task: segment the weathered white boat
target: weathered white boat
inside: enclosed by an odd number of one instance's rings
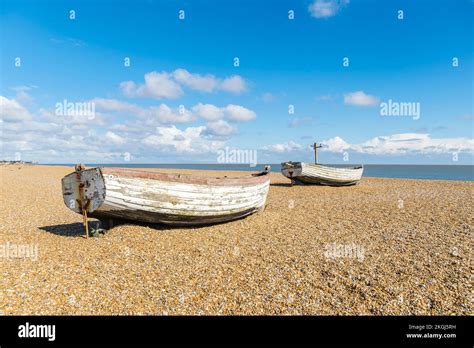
[[[359,166],[347,168],[343,168],[331,167],[318,164],[312,164],[301,162],[293,162],[285,162],[281,164],[281,171],[284,176],[292,180],[292,183],[307,184],[314,184],[334,186],[344,186],[353,185],[359,183],[363,173],[363,165]]]
[[[268,174],[270,170],[269,166],[265,167],[265,171],[253,175],[237,177],[211,177],[161,173],[143,170],[119,168],[96,168],[86,169],[78,164],[76,171],[62,178],[62,190],[64,203],[72,210],[83,215],[86,222],[88,216],[99,218],[115,218],[154,223],[161,223],[175,225],[198,225],[225,222],[243,217],[263,209],[269,188],[270,179]]]

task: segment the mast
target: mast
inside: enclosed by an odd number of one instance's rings
[[[322,147],[322,144],[317,144],[316,141],[313,145],[313,147],[315,155],[315,164],[318,164],[317,157],[317,149]]]

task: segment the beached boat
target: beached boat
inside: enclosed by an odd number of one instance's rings
[[[312,164],[301,162],[285,162],[281,164],[281,171],[284,176],[292,180],[292,183],[305,184],[314,184],[334,186],[345,186],[357,184],[361,179],[363,172],[363,166],[359,166],[347,168],[341,168],[325,166],[318,164]]]
[[[96,168],[86,169],[81,165],[76,165],[76,171],[62,178],[62,190],[64,202],[68,208],[83,215],[86,222],[88,216],[99,218],[115,218],[153,223],[161,223],[173,225],[199,225],[225,222],[243,217],[263,209],[269,188],[270,179],[268,174],[271,170],[268,165],[262,173],[238,177],[211,177],[161,173],[143,170],[119,168]]]
[[[291,180],[291,184],[313,184],[333,186],[346,186],[358,184],[361,179],[363,172],[363,166],[347,167],[343,168],[326,166],[318,164],[318,158],[317,149],[323,147],[323,145],[315,143],[312,146],[314,150],[315,160],[315,164],[300,162],[285,162],[281,163],[281,171],[283,175]]]

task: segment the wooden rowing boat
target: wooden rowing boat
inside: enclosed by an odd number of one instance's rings
[[[359,166],[347,168],[343,168],[331,167],[318,164],[312,164],[301,162],[285,162],[281,164],[281,171],[284,176],[292,180],[292,183],[307,184],[314,184],[334,186],[344,186],[353,185],[359,183],[363,173],[363,166]]]
[[[326,166],[318,164],[318,155],[317,150],[326,145],[315,143],[312,146],[314,150],[315,164],[300,162],[285,162],[281,163],[281,171],[284,176],[290,179],[292,185],[296,183],[303,184],[313,184],[333,186],[346,186],[358,184],[363,174],[363,165],[343,168]]]
[[[62,178],[62,190],[64,202],[68,208],[78,213],[83,213],[87,222],[87,215],[98,218],[116,218],[153,223],[161,223],[173,225],[199,225],[225,222],[243,217],[263,209],[265,204],[270,182],[269,173],[270,167],[266,166],[264,172],[247,176],[235,177],[211,177],[161,173],[143,170],[119,168],[96,168],[86,169],[78,164],[76,171]]]

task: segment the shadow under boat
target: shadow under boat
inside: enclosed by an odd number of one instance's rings
[[[172,225],[161,223],[146,222],[118,218],[108,219],[88,220],[89,233],[92,237],[96,237],[101,234],[105,234],[116,227],[128,225],[135,227],[137,226],[150,228],[159,231],[172,231],[192,228],[194,230],[216,225],[222,225],[230,221],[210,222],[205,224],[193,225]],[[38,227],[42,230],[60,236],[71,237],[84,237],[84,225],[81,221],[76,223],[61,224]],[[233,219],[232,221],[238,221],[247,218],[247,216],[241,216]]]

